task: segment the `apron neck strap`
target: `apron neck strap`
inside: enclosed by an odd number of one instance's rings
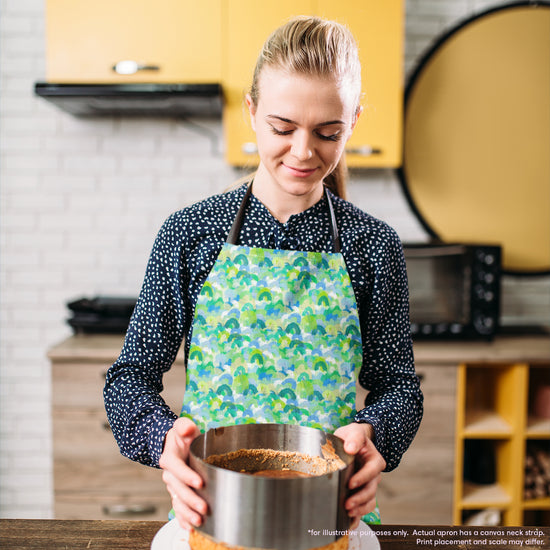
[[[252,193],[252,182],[247,187],[247,189],[240,206],[226,241],[229,244],[237,245],[239,238],[247,204]],[[329,211],[333,244],[334,253],[340,253],[341,249],[340,240],[332,201],[328,193],[328,189],[324,186],[324,193],[327,200]]]

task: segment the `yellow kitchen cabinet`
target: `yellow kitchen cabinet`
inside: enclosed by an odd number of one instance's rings
[[[526,496],[525,464],[530,447],[534,444],[550,451],[550,420],[537,416],[533,404],[537,389],[549,379],[550,363],[545,360],[529,362],[471,362],[460,365],[458,370],[457,387],[454,501],[453,523],[458,525],[467,523],[472,516],[487,510],[496,510],[500,515],[502,525],[542,525],[550,516],[550,496],[535,498]]]
[[[363,110],[353,134],[346,148],[348,165],[358,167],[398,167],[401,162],[401,150],[403,94],[404,8],[401,0],[387,0],[383,2],[376,0],[341,0],[337,2],[330,0],[317,0],[319,15],[346,24],[352,31],[358,44],[362,67]]]
[[[314,14],[344,23],[351,29],[358,43],[362,65],[364,98],[362,102],[364,109],[352,138],[348,144],[346,157],[349,167],[395,167],[401,164],[403,76],[403,40],[404,8],[402,0],[389,0],[382,2],[375,0],[317,0],[290,2],[286,1],[271,5],[250,0],[226,1],[225,9],[226,46],[223,59],[223,81],[225,101],[224,124],[226,147],[226,159],[231,165],[254,167],[258,161],[255,144],[255,139],[244,104],[244,96],[250,85],[257,55],[265,39],[271,31],[293,15]]]
[[[216,83],[220,81],[221,63],[220,59],[222,26],[221,0],[206,0],[199,2],[188,0],[117,0],[113,2],[102,0],[91,2],[87,0],[46,0],[47,81],[58,83]],[[132,61],[143,67],[132,74],[119,74],[112,68],[122,61]]]

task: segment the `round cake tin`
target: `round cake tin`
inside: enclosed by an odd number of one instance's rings
[[[340,438],[317,429],[293,425],[271,424],[246,424],[234,426],[214,428],[196,438],[191,445],[189,458],[190,466],[200,474],[204,481],[204,487],[198,492],[208,503],[208,512],[202,525],[198,531],[217,542],[249,548],[284,550],[305,550],[330,544],[350,528],[350,519],[343,505],[348,494],[347,484],[353,472],[354,457],[345,452]],[[283,478],[256,476],[223,468],[207,463],[206,459],[213,455],[222,455],[244,449],[269,449],[277,451],[289,451],[316,457],[326,457],[327,446],[342,462],[342,467],[338,470],[310,477],[297,477]]]

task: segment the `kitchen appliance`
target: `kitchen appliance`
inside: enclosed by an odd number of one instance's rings
[[[122,334],[126,332],[132,314],[138,299],[131,297],[97,296],[93,298],[84,297],[71,301],[66,305],[71,312],[71,316],[67,321],[76,334],[99,333],[107,333]]]
[[[212,429],[196,438],[190,446],[190,466],[198,472],[204,480],[204,489],[197,491],[207,502],[209,511],[202,526],[196,529],[215,540],[232,545],[259,548],[304,550],[329,544],[341,536],[350,526],[350,519],[344,507],[348,481],[353,472],[354,458],[343,451],[343,443],[339,438],[316,429],[294,425],[268,424],[246,424]],[[321,448],[330,443],[335,453],[345,465],[342,469],[326,474],[308,477],[281,478],[256,476],[215,466],[205,461],[209,456],[223,454],[244,449],[269,449],[302,453],[315,457],[324,455]]]
[[[431,244],[411,244],[404,244],[404,248],[409,284],[411,328],[413,339],[428,338],[456,338],[473,339],[477,338],[490,339],[496,334],[499,326],[501,275],[501,247],[496,245],[435,243]]]
[[[139,83],[109,84],[67,83],[62,84],[42,82],[36,82],[35,87],[35,94],[49,101],[70,114],[81,117],[102,116],[109,115],[171,117],[199,116],[220,118],[222,113],[223,101],[223,92],[220,84],[181,84]]]

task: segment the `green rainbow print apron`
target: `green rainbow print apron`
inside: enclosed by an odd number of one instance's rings
[[[356,378],[362,363],[362,343],[355,296],[340,248],[336,222],[330,197],[326,193],[331,217],[334,253],[324,253],[248,247],[237,244],[245,210],[251,194],[250,183],[229,235],[199,295],[195,311],[187,366],[185,395],[181,415],[192,419],[202,432],[218,426],[247,423],[287,423],[315,427],[331,433],[340,426],[351,423],[355,414]]]

